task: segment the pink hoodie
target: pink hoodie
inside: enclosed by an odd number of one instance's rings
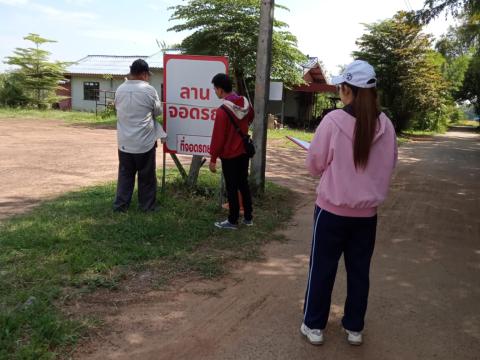
[[[386,198],[392,173],[397,161],[397,145],[394,127],[389,119],[384,113],[380,113],[378,127],[370,152],[368,163],[365,169],[355,169],[353,158],[353,136],[356,119],[343,110],[339,109],[328,113],[317,128],[309,149],[306,164],[311,174],[315,176],[322,175],[317,190],[317,198],[316,203],[319,207],[337,215],[352,217],[369,217],[375,215],[377,208]]]

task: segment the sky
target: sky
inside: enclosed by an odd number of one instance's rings
[[[178,33],[166,30],[176,24],[168,20],[173,12],[167,7],[187,3],[179,0],[0,0],[0,71],[6,70],[9,66],[3,63],[6,56],[12,55],[15,47],[29,47],[31,43],[22,39],[29,33],[35,33],[58,42],[45,45],[44,48],[52,53],[51,60],[76,61],[88,55],[151,55],[159,50],[156,40],[170,44],[178,43],[190,33]],[[339,66],[347,64],[352,61],[351,54],[356,48],[355,41],[365,32],[362,24],[375,22],[392,17],[399,10],[417,10],[422,8],[424,0],[277,0],[276,3],[288,7],[289,11],[275,9],[275,17],[289,24],[289,31],[297,37],[299,49],[305,54],[319,58],[325,66],[327,73],[335,75],[339,70]],[[441,16],[427,27],[426,31],[437,37],[446,32],[448,26],[454,24],[452,19]]]

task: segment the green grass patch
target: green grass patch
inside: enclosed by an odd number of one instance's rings
[[[114,128],[116,125],[116,118],[113,116],[109,116],[103,119],[100,115],[96,116],[95,113],[88,112],[72,111],[50,110],[19,109],[8,108],[0,108],[0,119],[5,118],[41,119],[46,119],[61,120],[67,123],[72,124],[84,125],[89,126],[110,127]]]
[[[299,147],[291,141],[286,138],[286,136],[289,136],[297,138],[301,140],[311,142],[315,133],[302,130],[290,129],[269,129],[267,133],[267,140],[273,140],[277,146],[286,147]]]
[[[279,236],[272,234],[291,216],[293,205],[292,192],[269,183],[265,195],[254,201],[255,226],[228,232],[213,228],[213,221],[226,218],[226,213],[218,207],[219,176],[202,171],[197,189],[185,188],[177,172],[168,171],[166,192],[159,195],[160,212],[144,213],[137,210],[136,199],[127,213],[115,213],[111,211],[115,190],[114,183],[82,189],[43,203],[28,214],[18,216],[0,223],[0,359],[55,358],[66,353],[90,327],[92,319],[72,318],[62,311],[62,299],[76,297],[100,288],[115,289],[134,272],[147,268],[159,272],[151,288],[164,286],[173,277],[194,272],[210,278],[221,275],[228,271],[227,262],[234,259],[254,259],[260,256],[260,246],[266,241]]]
[[[275,141],[275,146],[288,147],[299,147],[291,141],[286,138],[286,136],[290,136],[306,141],[311,142],[314,136],[314,132],[307,132],[302,130],[288,129],[281,129],[275,130],[269,129],[267,135],[267,139]],[[408,134],[402,135],[397,137],[397,141],[398,147],[410,141],[410,136],[416,132],[408,131]]]
[[[480,122],[475,120],[459,120],[459,121],[450,125],[457,126],[463,126],[478,127],[480,126]]]
[[[409,142],[410,142],[410,139],[407,137],[401,136],[397,136],[397,146],[400,146]]]
[[[406,130],[403,130],[401,134],[402,136],[411,137],[429,137],[433,136],[438,132],[426,130],[417,130],[410,129]]]
[[[267,136],[269,140],[273,140],[275,142],[275,146],[288,147],[299,147],[291,141],[286,138],[286,136],[291,136],[301,140],[311,142],[315,133],[301,130],[287,129],[271,130],[271,128],[268,132]],[[411,138],[414,131],[407,131],[407,134],[403,134],[397,137],[397,141],[398,147],[410,141],[410,137]],[[427,136],[426,134],[422,136]]]

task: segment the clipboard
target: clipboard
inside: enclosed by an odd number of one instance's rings
[[[305,150],[309,150],[310,146],[310,143],[306,141],[301,140],[294,137],[288,136],[285,137],[287,138]]]

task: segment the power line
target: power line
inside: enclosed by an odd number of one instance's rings
[[[412,11],[413,11],[413,9],[409,1],[410,0],[404,0],[404,3],[407,9],[407,10]]]
[[[411,5],[410,0],[407,0],[407,2],[411,10],[412,11],[413,11],[413,7]]]

